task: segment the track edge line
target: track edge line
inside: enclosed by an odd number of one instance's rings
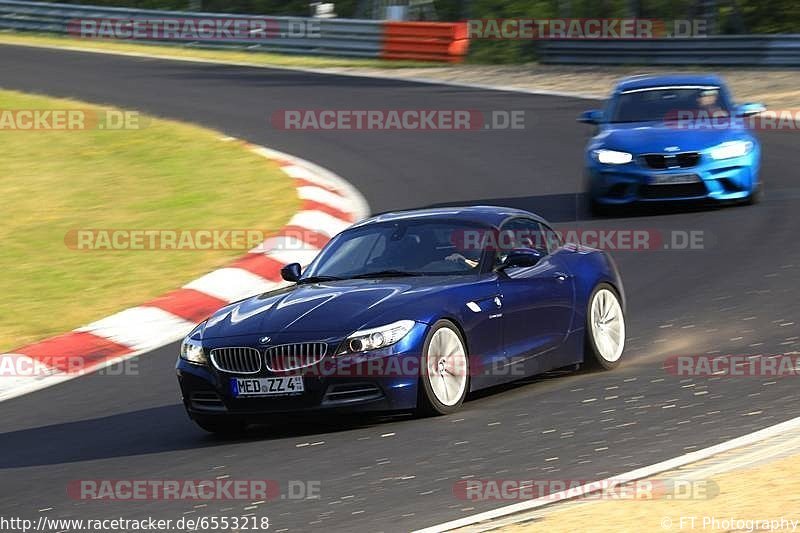
[[[465,517],[415,531],[412,533],[440,533],[489,521],[575,499],[581,496],[602,490],[602,486],[611,482],[627,482],[634,481],[706,459],[715,455],[748,445],[800,428],[800,416],[769,427],[705,448],[650,465],[575,488],[553,494]]]

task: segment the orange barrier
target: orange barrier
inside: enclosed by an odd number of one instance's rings
[[[380,57],[384,59],[394,59],[451,62],[462,62],[467,53],[469,42],[466,22],[450,23],[428,22],[384,22],[382,50]]]

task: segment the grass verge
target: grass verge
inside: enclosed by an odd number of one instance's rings
[[[188,251],[163,250],[81,251],[67,245],[69,232],[82,229],[257,229],[271,232],[283,226],[300,205],[292,183],[277,165],[247,150],[243,143],[225,141],[220,133],[191,125],[149,117],[139,117],[139,129],[111,130],[96,127],[73,131],[9,129],[11,110],[84,110],[88,113],[107,113],[109,109],[78,102],[0,90],[0,140],[4,150],[0,162],[0,207],[4,221],[0,228],[0,295],[0,352],[71,329],[174,289],[244,253],[243,249]]]
[[[719,488],[719,495],[707,498],[638,500],[606,500],[569,507],[547,514],[543,518],[524,525],[506,527],[506,531],[517,533],[540,531],[589,531],[593,533],[611,533],[661,531],[713,531],[722,532],[767,530],[764,522],[756,524],[756,520],[763,521],[775,520],[778,526],[774,531],[795,531],[791,524],[780,523],[780,519],[800,520],[794,511],[800,501],[800,469],[796,455],[751,468],[716,475],[713,480]]]
[[[346,58],[311,56],[273,53],[257,51],[204,49],[175,45],[166,45],[80,38],[39,34],[32,34],[6,31],[0,33],[0,44],[33,45],[67,49],[85,49],[120,53],[143,54],[173,58],[197,59],[227,63],[247,64],[257,66],[274,66],[308,68],[342,67],[347,68],[379,68],[436,67],[442,64],[417,61],[385,60],[362,58]]]

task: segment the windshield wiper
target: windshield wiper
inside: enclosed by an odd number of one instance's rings
[[[390,269],[392,270],[385,270],[373,272],[369,272],[357,275],[351,277],[352,279],[371,278],[400,277],[410,277],[423,276],[424,274],[416,272],[412,272]]]
[[[319,282],[332,281],[336,281],[344,279],[344,278],[333,276],[310,276],[308,277],[302,278],[297,281],[296,284],[315,283]]]

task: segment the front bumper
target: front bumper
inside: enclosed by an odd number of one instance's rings
[[[237,416],[255,420],[263,416],[302,412],[328,411],[355,412],[376,412],[410,410],[416,407],[417,395],[417,377],[374,377],[364,373],[355,372],[353,377],[325,377],[307,376],[303,378],[305,392],[296,395],[235,398],[231,393],[230,380],[234,376],[179,361],[176,369],[184,405],[191,418]]]
[[[722,202],[744,200],[750,195],[758,183],[758,153],[751,153],[743,157],[717,161],[704,157],[702,163],[694,167],[662,170],[648,168],[635,158],[631,163],[623,165],[605,165],[589,159],[587,163],[590,196],[595,203],[606,205],[624,205],[642,202],[658,202],[704,200],[712,200]],[[671,176],[693,175],[697,180],[690,183],[655,183],[659,180],[667,180]]]
[[[413,410],[417,404],[420,352],[427,329],[427,324],[418,323],[401,341],[382,350],[341,357],[327,355],[319,364],[289,372],[272,372],[265,368],[258,373],[245,375],[222,371],[210,364],[201,366],[189,363],[179,357],[176,367],[177,375],[184,405],[190,417],[194,419],[236,416],[254,421],[262,417],[291,413],[324,411],[351,412],[380,412]],[[231,380],[235,378],[264,378],[299,374],[303,379],[304,391],[300,393],[275,396],[234,396]],[[219,340],[216,347],[241,344],[236,340]]]

